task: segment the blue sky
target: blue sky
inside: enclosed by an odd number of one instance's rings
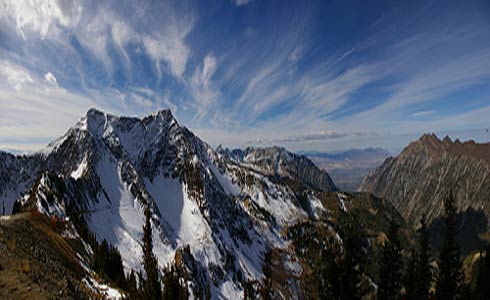
[[[142,116],[163,108],[170,108],[179,121],[214,146],[221,144],[231,147],[278,144],[293,150],[333,151],[342,149],[375,146],[396,151],[425,132],[434,132],[464,139],[490,140],[486,130],[490,125],[490,1],[301,1],[246,0],[198,1],[34,1],[0,0],[0,148],[27,150],[40,149],[51,140],[61,135],[92,106],[117,115]]]

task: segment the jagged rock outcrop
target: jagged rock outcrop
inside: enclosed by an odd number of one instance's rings
[[[490,215],[490,144],[478,144],[473,141],[461,142],[457,140],[453,141],[447,136],[442,141],[433,134],[426,134],[416,141],[407,146],[398,157],[388,159],[364,178],[361,189],[391,201],[410,225],[417,226],[421,218],[425,215],[429,223],[433,225],[433,235],[437,244],[436,237],[441,228],[440,219],[444,211],[443,200],[452,192],[456,199],[456,205],[460,214],[462,232],[461,237],[465,239],[464,246],[468,249],[482,247],[479,235],[488,231],[487,222]]]
[[[217,151],[236,162],[248,164],[252,166],[264,174],[269,176],[280,177],[289,177],[294,180],[300,181],[311,188],[322,191],[336,191],[337,189],[334,183],[327,172],[320,170],[310,159],[305,156],[296,154],[289,152],[284,148],[275,146],[276,147],[258,148],[249,147],[244,150],[238,149],[233,150],[218,148]]]

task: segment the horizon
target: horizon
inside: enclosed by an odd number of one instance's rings
[[[368,3],[353,1],[338,3],[319,1],[304,2],[251,0],[217,1],[204,4],[196,1],[141,2],[136,4],[93,1],[26,3],[18,1],[0,0],[0,26],[0,149],[29,152],[40,150],[75,124],[91,106],[112,114],[142,117],[160,109],[169,108],[178,121],[214,147],[220,144],[229,148],[278,145],[294,152],[311,151],[330,153],[352,149],[383,148],[395,154],[425,133],[480,142],[490,142],[490,84],[490,4],[485,1],[445,1],[398,3],[375,1]]]
[[[282,147],[291,152],[301,155],[309,156],[322,155],[330,155],[343,154],[352,151],[366,151],[377,150],[386,151],[389,155],[394,157],[398,156],[400,152],[412,142],[418,140],[425,135],[434,135],[441,141],[446,137],[450,138],[452,142],[456,142],[458,140],[463,143],[473,141],[477,143],[490,143],[490,141],[480,141],[471,137],[471,134],[466,134],[469,138],[465,139],[460,137],[465,135],[465,134],[453,136],[447,133],[443,135],[433,132],[424,132],[419,136],[402,145],[394,150],[378,146],[371,146],[355,148],[356,147],[335,149],[329,151],[309,150],[300,149],[298,150],[293,150],[283,145],[277,144],[270,144],[262,145],[262,143],[249,143],[242,147],[230,147],[224,144],[210,145],[215,149],[219,147],[232,150],[239,149],[243,150],[249,147],[257,148],[276,147]],[[142,119],[148,116],[154,115],[162,111],[168,110],[176,120],[180,126],[186,127],[185,125],[181,124],[169,108],[157,110],[141,117],[137,116],[116,115],[96,108],[89,108],[86,113],[79,118],[73,125],[66,129],[64,133],[49,141],[47,144],[43,145],[36,149],[20,149],[4,147],[0,146],[0,151],[6,152],[15,155],[30,155],[38,152],[42,152],[50,147],[48,146],[66,134],[69,130],[71,128],[75,127],[77,123],[85,118],[90,110],[95,110],[105,115],[117,118],[124,117]],[[200,138],[203,139],[199,135],[195,134]],[[408,134],[405,138],[409,138]]]

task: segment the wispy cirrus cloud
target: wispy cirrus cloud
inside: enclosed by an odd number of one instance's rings
[[[32,83],[32,79],[29,73],[26,69],[21,66],[15,65],[5,61],[0,61],[0,75],[8,85],[12,87],[17,90],[21,88],[25,85]]]
[[[253,0],[230,0],[237,6],[243,6],[248,4]]]
[[[312,133],[296,136],[291,136],[283,138],[279,138],[270,140],[259,140],[258,139],[259,143],[273,144],[296,143],[311,142],[329,140],[342,138],[347,136],[349,134],[340,132],[330,131],[321,131],[323,132]],[[254,143],[254,141],[250,141],[250,143]]]
[[[216,90],[212,81],[212,77],[216,71],[218,64],[217,60],[213,53],[208,53],[203,60],[202,65],[197,66],[190,80],[190,87],[193,97],[195,100],[195,105],[197,108],[197,118],[201,118],[205,116],[210,110],[210,108],[215,102],[219,96],[219,92]]]
[[[335,147],[374,142],[389,143],[385,137],[416,135],[420,132],[450,128],[483,127],[484,121],[475,118],[486,112],[490,94],[490,56],[489,23],[484,1],[475,0],[470,3],[398,3],[388,6],[355,2],[335,3],[286,1],[279,4],[269,1],[232,1],[227,4],[169,0],[161,1],[126,2],[89,0],[57,1],[24,1],[0,0],[0,101],[5,105],[0,114],[6,119],[0,130],[0,139],[12,141],[15,136],[39,142],[35,137],[53,138],[76,120],[89,107],[94,106],[119,114],[140,115],[169,106],[182,123],[190,127],[213,144],[223,143],[233,146],[244,146],[252,141],[262,140],[262,144],[283,144],[293,149]],[[62,122],[55,122],[53,116],[65,113]],[[25,118],[34,121],[23,124]],[[461,25],[461,18],[469,21]]]

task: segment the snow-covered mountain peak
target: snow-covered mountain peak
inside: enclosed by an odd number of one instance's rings
[[[103,129],[105,125],[107,122],[108,116],[103,112],[93,108],[86,113],[86,115],[74,126],[79,129],[88,131],[92,133],[96,133]]]
[[[162,109],[155,112],[148,116],[147,117],[147,118],[151,118],[164,120],[171,121],[175,121],[175,119],[170,109]]]
[[[89,229],[100,239],[105,239],[121,251],[126,269],[140,269],[142,227],[145,221],[144,210],[150,208],[154,230],[153,240],[159,263],[163,266],[173,261],[178,248],[187,247],[197,263],[192,268],[195,283],[200,282],[202,287],[210,286],[213,298],[239,298],[244,278],[258,280],[262,275],[263,256],[270,247],[288,250],[284,235],[285,227],[301,219],[318,216],[322,209],[316,193],[337,190],[328,174],[320,170],[304,156],[295,155],[280,147],[235,150],[219,149],[218,153],[188,129],[178,124],[170,110],[161,110],[143,118],[114,116],[92,108],[84,117],[44,151],[42,155],[31,158],[12,157],[13,166],[4,165],[8,173],[0,173],[0,183],[5,182],[4,189],[0,184],[0,202],[7,203],[6,207],[10,212],[14,199],[21,205],[27,204],[47,214],[81,214]],[[21,170],[29,170],[25,175]],[[17,182],[11,178],[20,178]]]

